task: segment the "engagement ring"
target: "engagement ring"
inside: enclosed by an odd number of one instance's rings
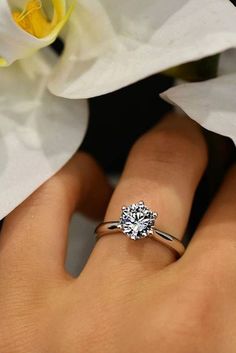
[[[173,236],[156,228],[155,224],[158,214],[149,209],[144,203],[143,201],[138,202],[138,203],[127,206],[122,207],[122,211],[121,213],[120,220],[118,221],[103,222],[96,228],[95,232],[98,239],[105,235],[109,235],[121,232],[130,239],[134,240],[138,240],[149,237],[154,240],[158,241],[172,249],[176,251],[180,257],[182,256],[185,250],[185,248],[182,242]]]

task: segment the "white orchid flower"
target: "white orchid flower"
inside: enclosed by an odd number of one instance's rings
[[[30,0],[26,1],[22,0],[1,0],[0,5],[0,63],[3,67],[11,64],[15,61],[26,57],[38,50],[49,45],[55,40],[63,26],[64,26],[69,16],[73,6],[73,2],[69,8],[66,4],[65,0],[40,0]]]
[[[0,71],[0,78],[1,82],[0,89],[0,219],[6,215],[26,198],[37,188],[65,164],[75,152],[82,141],[87,127],[88,113],[87,102],[83,100],[71,101],[57,97],[49,92],[47,88],[48,78],[52,71],[56,58],[47,48],[37,54],[36,51],[49,45],[56,37],[68,18],[71,8],[66,6],[65,1],[55,0],[42,2],[37,0],[23,1],[18,0],[12,1],[0,0],[0,65],[4,66]]]
[[[0,94],[0,219],[20,203],[41,184],[58,170],[72,155],[82,141],[87,125],[87,116],[86,101],[73,101],[55,97],[74,98],[87,98],[113,91],[146,77],[177,65],[218,53],[236,45],[236,24],[233,5],[227,0],[102,0],[77,0],[73,1],[59,0],[0,0],[0,65],[3,66],[0,70],[1,83]],[[36,53],[40,49],[52,43],[66,24],[64,35],[65,49],[63,54],[56,64],[49,53],[49,49]]]
[[[167,101],[178,106],[188,115],[204,127],[219,134],[229,137],[236,143],[236,50],[228,51],[222,56],[220,64],[219,77],[206,81],[179,85],[168,90],[161,95]]]
[[[69,98],[86,98],[103,94],[116,90],[151,75],[175,66],[221,52],[236,45],[236,21],[235,8],[229,0],[104,0],[79,0],[69,23],[66,46],[63,56],[53,74],[49,86],[50,90],[57,95]]]

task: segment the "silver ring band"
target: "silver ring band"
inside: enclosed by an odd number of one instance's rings
[[[185,247],[182,242],[173,236],[156,228],[157,227],[153,227],[152,230],[152,235],[151,232],[148,236],[149,238],[160,242],[161,243],[177,252],[177,253],[180,257],[184,254],[185,250]],[[116,221],[112,221],[110,222],[106,222],[102,223],[96,228],[95,233],[97,235],[97,239],[98,239],[104,236],[109,235],[116,234],[121,232],[120,226],[120,222]]]

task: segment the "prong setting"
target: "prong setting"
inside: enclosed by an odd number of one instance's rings
[[[118,227],[128,237],[133,240],[137,240],[153,235],[153,228],[157,217],[157,213],[153,212],[145,205],[143,201],[138,201],[140,202],[132,204],[126,207],[122,207],[122,211]]]

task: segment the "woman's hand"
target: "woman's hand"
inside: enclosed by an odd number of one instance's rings
[[[144,353],[235,353],[236,339],[236,167],[231,169],[213,203],[206,214],[183,257],[177,261],[172,251],[158,242],[146,239],[135,242],[128,239],[121,234],[103,237],[98,241],[82,274],[76,279],[70,277],[64,269],[67,230],[71,214],[76,207],[92,211],[103,210],[110,191],[97,167],[84,154],[74,158],[61,172],[42,187],[7,218],[2,231],[0,245],[0,353]],[[207,149],[200,130],[191,120],[171,114],[155,128],[140,139],[131,151],[124,173],[110,203],[105,220],[119,219],[121,206],[142,200],[151,208],[159,213],[158,224],[159,228],[181,239],[187,224],[195,191],[207,164]],[[108,195],[102,199],[101,194]]]

